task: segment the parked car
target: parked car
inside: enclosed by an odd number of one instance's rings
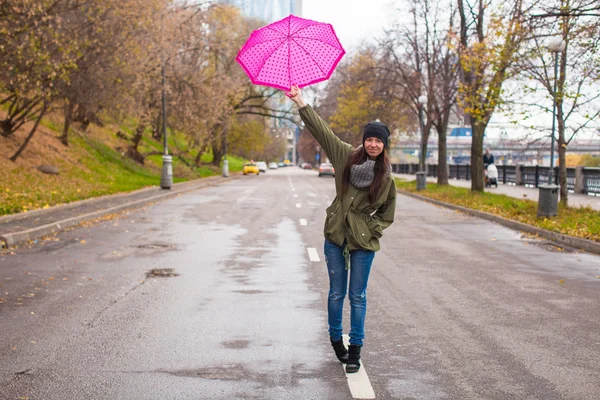
[[[303,169],[312,169],[312,164],[307,162],[303,163],[301,165],[302,170]]]
[[[267,172],[267,166],[266,162],[262,161],[259,161],[255,163],[258,167],[260,172]]]
[[[270,162],[268,166],[270,170],[271,169],[278,169],[278,167],[277,163],[273,162]]]
[[[260,172],[258,167],[256,163],[252,162],[247,162],[249,163],[244,164],[243,169],[243,175],[252,174],[260,175],[259,174]]]
[[[280,162],[276,165],[278,165],[278,167],[283,167],[286,165],[282,162]]]
[[[319,167],[319,177],[326,175],[335,176],[335,171],[333,165],[330,163],[321,163]]]

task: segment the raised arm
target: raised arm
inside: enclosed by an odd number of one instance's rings
[[[301,90],[297,86],[293,86],[290,91],[286,95],[298,105],[301,118],[312,135],[319,143],[324,150],[336,169],[340,168],[340,170],[345,166],[349,152],[352,151],[352,146],[342,141],[334,134],[329,126],[310,106],[306,104],[302,96]]]

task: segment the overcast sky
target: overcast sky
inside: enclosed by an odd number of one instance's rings
[[[401,3],[400,1],[384,0],[303,0],[303,18],[305,18],[332,24],[343,46],[348,52],[359,45],[363,39],[372,40],[377,36],[381,35],[385,26],[389,26],[392,22],[390,16],[394,14],[392,4],[397,4]]]

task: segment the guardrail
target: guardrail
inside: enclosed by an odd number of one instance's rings
[[[504,184],[521,185],[532,187],[536,187],[547,183],[550,167],[538,166],[512,165],[497,165],[499,182]],[[577,167],[575,168],[567,168],[567,186],[569,191],[591,195],[600,195],[600,168]],[[448,164],[448,176],[452,179],[467,180],[471,179],[469,164]],[[418,170],[418,164],[392,164],[393,172],[403,174],[415,174]],[[437,177],[438,165],[434,164],[427,164],[428,177]],[[554,183],[558,185],[559,168],[555,166]]]

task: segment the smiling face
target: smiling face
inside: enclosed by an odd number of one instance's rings
[[[376,159],[383,151],[384,147],[384,143],[379,139],[375,137],[367,137],[364,142],[364,148],[368,155],[372,159]]]

